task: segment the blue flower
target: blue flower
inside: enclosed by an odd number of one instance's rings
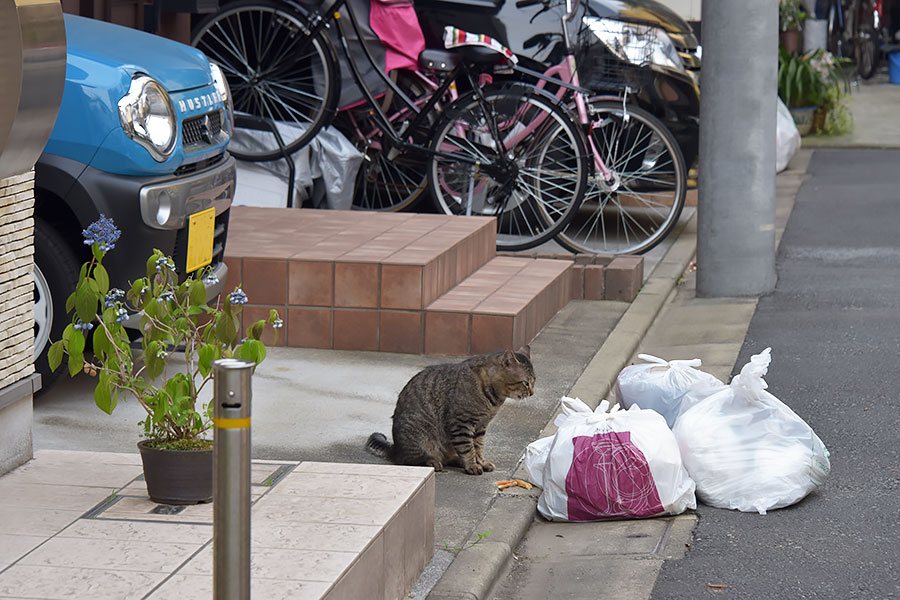
[[[175,266],[174,262],[170,257],[162,256],[156,260],[156,271],[161,272],[164,266],[171,270],[175,270]]]
[[[219,279],[212,273],[210,273],[206,275],[206,277],[202,280],[208,285],[215,285],[219,283]]]
[[[284,325],[283,319],[278,318],[273,321],[272,326],[274,328],[279,329],[277,328],[282,328]]]
[[[124,307],[120,307],[116,312],[116,322],[121,323],[128,318],[128,311]]]
[[[116,288],[111,288],[105,297],[105,305],[108,309],[113,307],[124,298],[125,294],[123,290]]]
[[[236,305],[240,305],[244,304],[248,302],[248,298],[241,288],[237,288],[229,296],[231,304]]]
[[[92,223],[87,228],[82,231],[85,245],[97,245],[101,251],[107,251],[112,250],[115,246],[115,242],[119,239],[121,232],[115,225],[112,219],[108,218],[101,214],[99,220]]]
[[[76,319],[73,325],[74,329],[79,330],[90,331],[93,327],[93,323],[86,323],[77,318]]]
[[[159,304],[165,301],[173,301],[175,298],[175,293],[171,290],[166,290],[161,292],[157,300]]]

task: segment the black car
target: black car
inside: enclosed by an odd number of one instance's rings
[[[664,122],[677,139],[687,165],[694,165],[698,154],[700,46],[689,25],[673,11],[653,0],[582,0],[576,23],[579,39],[578,67],[582,85],[599,94],[620,91],[625,84],[636,91],[632,100]],[[513,0],[416,0],[415,5],[428,47],[440,47],[444,26],[450,25],[472,32],[494,37],[518,55],[522,65],[540,71],[560,62],[565,54],[559,14],[566,9],[560,3],[554,1],[548,10],[542,3],[519,9]]]

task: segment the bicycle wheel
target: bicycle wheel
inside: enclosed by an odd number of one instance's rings
[[[639,254],[648,251],[665,238],[675,225],[683,209],[686,191],[686,168],[680,149],[674,137],[662,123],[647,111],[633,106],[628,107],[626,116],[621,103],[593,101],[591,107],[593,118],[591,133],[592,147],[615,177],[612,183],[605,182],[600,173],[594,173],[589,182],[588,191],[578,213],[556,239],[562,245],[573,252],[615,254]]]
[[[442,153],[429,158],[429,187],[439,209],[447,214],[497,216],[497,249],[521,250],[533,247],[550,239],[569,222],[584,197],[588,166],[583,134],[564,108],[551,96],[529,84],[484,87],[482,102],[475,91],[463,96],[447,109],[432,141],[432,151]]]
[[[310,141],[333,117],[339,93],[339,82],[337,60],[333,45],[324,32],[311,38],[304,34],[306,17],[300,6],[269,0],[248,0],[225,5],[220,11],[205,18],[194,31],[191,43],[222,68],[231,89],[236,122],[229,150],[236,158],[254,161],[274,160],[297,150]],[[277,135],[270,129],[276,126],[283,143],[283,151]]]
[[[844,37],[843,16],[838,13],[842,10],[842,3],[837,0],[830,0],[827,12],[827,38],[826,49],[836,57],[841,57],[846,56],[846,51],[844,41]]]
[[[878,34],[875,22],[875,8],[869,0],[858,0],[854,34],[854,58],[856,62],[857,72],[863,79],[869,79],[874,75],[878,61]]]
[[[396,212],[412,207],[426,189],[426,160],[423,156],[407,152],[392,153],[378,121],[372,114],[367,103],[359,107],[340,111],[333,124],[363,153],[363,159],[357,179],[353,202],[353,209],[388,212]],[[405,70],[391,72],[395,82],[406,95],[417,102],[420,106],[426,102],[429,94],[428,86],[418,74]],[[380,106],[397,129],[402,122],[414,118],[414,113],[405,103],[394,97],[390,90],[380,101]]]

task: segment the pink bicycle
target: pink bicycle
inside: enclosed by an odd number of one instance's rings
[[[567,104],[581,125],[592,168],[584,202],[564,230],[556,235],[556,242],[572,252],[619,254],[634,254],[646,252],[665,239],[677,222],[683,209],[687,186],[686,166],[675,138],[660,120],[642,108],[629,103],[630,85],[638,85],[635,81],[625,84],[611,73],[610,88],[618,91],[615,95],[593,96],[579,85],[578,54],[580,35],[596,35],[597,21],[584,23],[576,36],[572,30],[579,7],[579,0],[569,0],[561,17],[561,27],[566,43],[566,56],[560,63],[540,73],[517,64],[505,65],[493,73],[493,80],[527,80],[552,93],[562,103]],[[336,121],[347,136],[358,141],[367,158],[357,190],[357,205],[362,208],[380,210],[400,210],[408,207],[424,193],[428,179],[423,158],[411,154],[389,157],[381,151],[382,131],[367,110],[348,111]],[[466,194],[453,188],[446,177],[434,199],[437,208],[449,214],[491,214],[491,206],[461,203]],[[434,92],[438,85],[422,71],[399,71],[395,76],[420,105]],[[402,123],[410,118],[410,109],[401,105],[389,114],[393,122]],[[650,57],[634,56],[635,49],[648,47],[636,42],[632,48],[623,48],[621,52],[631,52],[630,63],[649,62]],[[517,8],[540,4],[549,11],[553,4],[546,0],[518,0]],[[392,106],[390,94],[385,100],[386,106]]]

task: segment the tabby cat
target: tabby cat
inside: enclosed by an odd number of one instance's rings
[[[535,378],[530,358],[530,346],[525,346],[515,353],[509,350],[472,357],[460,363],[429,366],[414,376],[400,392],[392,419],[393,444],[381,433],[372,433],[366,444],[368,450],[397,464],[430,466],[439,471],[452,464],[463,467],[468,474],[477,475],[494,470],[494,465],[483,457],[483,444],[486,427],[507,398],[521,399],[533,395]]]

